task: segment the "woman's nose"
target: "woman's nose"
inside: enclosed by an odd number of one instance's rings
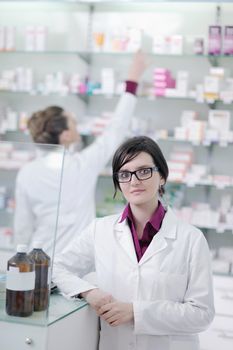
[[[131,181],[132,184],[137,183],[135,184],[140,183],[140,181],[136,176],[136,174],[132,174]]]

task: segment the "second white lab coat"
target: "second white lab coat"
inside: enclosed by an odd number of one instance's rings
[[[88,147],[79,153],[70,154],[67,150],[65,154],[58,223],[56,238],[56,252],[57,254],[95,218],[95,188],[98,176],[105,166],[118,146],[124,139],[128,132],[131,118],[133,114],[136,103],[136,97],[129,93],[125,93],[121,98],[118,104],[111,122],[102,135]],[[29,244],[29,249],[33,240],[39,240],[43,242],[43,249],[50,255],[52,254],[55,232],[57,215],[58,201],[60,189],[61,169],[63,154],[59,150],[56,152],[49,152],[24,166],[18,173],[16,184],[16,207],[14,225],[14,229],[15,243],[22,243]]]
[[[160,229],[138,263],[131,234],[127,221],[119,222],[120,218],[118,215],[97,219],[55,260],[53,279],[67,296],[72,296],[88,290],[95,286],[82,279],[85,274],[96,269],[98,286],[102,290],[112,294],[114,298],[126,302],[133,302],[134,316],[134,323],[127,324],[116,327],[110,327],[105,321],[101,321],[100,350],[199,350],[198,332],[205,330],[213,319],[214,315],[213,290],[208,245],[201,231],[194,227],[178,220],[169,207]]]

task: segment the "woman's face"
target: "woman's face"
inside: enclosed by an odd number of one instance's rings
[[[152,175],[149,179],[143,180],[138,180],[134,174],[133,174],[130,182],[124,183],[120,183],[120,188],[126,200],[132,205],[138,206],[155,202],[155,200],[158,200],[158,192],[160,184],[164,184],[164,180],[161,177],[158,171],[153,171]],[[151,155],[145,152],[141,152],[133,159],[120,168],[120,171],[134,171],[145,168],[153,168],[155,165],[151,156]]]

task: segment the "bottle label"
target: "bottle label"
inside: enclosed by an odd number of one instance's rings
[[[18,269],[11,269],[7,271],[6,280],[6,289],[16,291],[22,291],[33,290],[35,287],[35,271],[29,272],[21,272],[20,273]]]

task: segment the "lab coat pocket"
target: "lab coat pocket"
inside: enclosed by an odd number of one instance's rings
[[[157,297],[159,297],[163,299],[166,299],[178,302],[182,302],[184,300],[184,296],[187,288],[187,275],[186,273],[182,274],[173,273],[159,272],[156,291],[157,291]]]

